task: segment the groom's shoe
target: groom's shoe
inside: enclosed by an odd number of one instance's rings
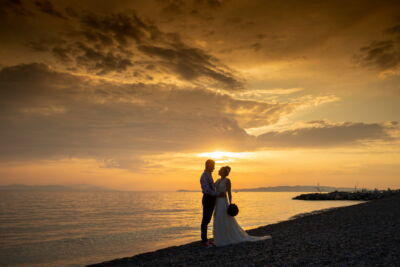
[[[204,247],[208,248],[207,247],[209,246],[208,242],[201,242],[201,246]]]
[[[214,242],[212,241],[208,241],[208,244],[211,246],[215,247],[216,246]]]
[[[201,242],[201,246],[206,247],[204,248],[209,248],[214,246],[212,245],[207,241],[208,242]]]

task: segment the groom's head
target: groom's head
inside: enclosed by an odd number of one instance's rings
[[[209,173],[213,172],[213,171],[215,168],[215,162],[213,160],[209,159],[205,162],[205,170],[211,172]]]

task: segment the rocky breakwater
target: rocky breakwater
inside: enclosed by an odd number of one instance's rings
[[[327,193],[312,193],[302,194],[295,197],[292,199],[299,200],[355,200],[366,201],[379,199],[398,194],[400,194],[400,190],[393,190],[389,189],[387,190],[371,190],[373,191],[366,190],[351,192],[334,191]]]

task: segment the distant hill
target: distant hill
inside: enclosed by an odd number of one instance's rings
[[[354,191],[354,188],[330,187],[332,186],[318,186],[320,187],[314,186],[277,186],[273,187],[265,187],[251,188],[234,190],[232,191],[239,192],[320,192],[324,192],[343,191]]]
[[[106,191],[116,191],[114,190],[102,187],[85,184],[69,185],[32,185],[16,184],[12,184],[10,185],[0,186],[0,191],[54,191],[77,192],[83,192]]]
[[[354,191],[354,188],[333,187],[331,186],[319,186],[317,190],[317,186],[302,186],[296,185],[298,186],[282,186],[268,187],[248,188],[233,190],[231,191],[238,192],[320,192],[318,191],[323,192],[344,191]],[[189,190],[179,189],[181,190],[177,190],[177,192],[200,192],[200,190]]]

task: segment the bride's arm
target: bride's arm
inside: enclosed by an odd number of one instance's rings
[[[232,199],[231,188],[231,183],[230,179],[227,179],[227,185],[226,183],[228,195],[229,201],[229,203],[232,203]]]

